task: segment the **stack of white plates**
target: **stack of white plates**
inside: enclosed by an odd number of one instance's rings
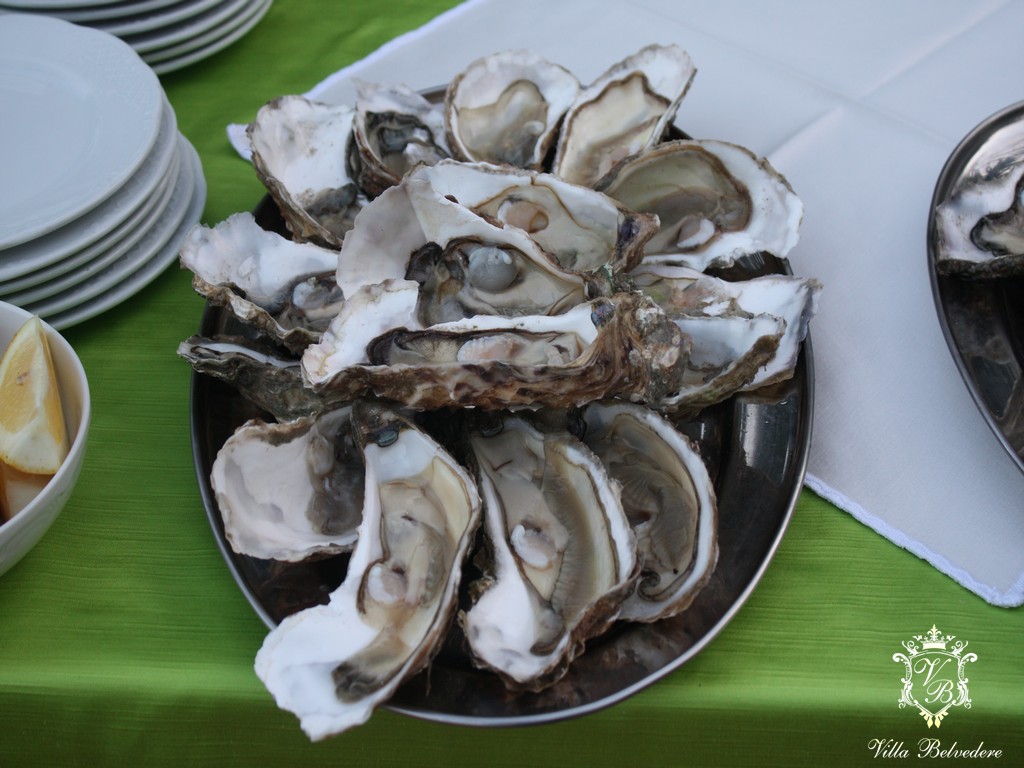
[[[129,46],[114,36],[56,19],[20,14],[0,17],[0,193],[0,299],[35,313],[59,329],[90,318],[136,293],[174,261],[186,233],[200,219],[207,191],[200,162],[192,145],[177,131],[176,118],[154,73]]]
[[[259,21],[270,7],[271,0],[9,0],[0,4],[0,13],[12,11],[29,12],[70,21],[118,36],[130,45],[159,74],[177,69],[212,55],[239,39]]]

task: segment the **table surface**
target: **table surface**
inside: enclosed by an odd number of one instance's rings
[[[938,739],[942,749],[999,748],[998,765],[1024,765],[1024,652],[1024,612],[994,607],[810,492],[803,491],[781,548],[748,602],[713,643],[682,668],[620,704],[575,720],[528,728],[482,729],[428,723],[380,709],[365,726],[320,744],[309,744],[291,714],[278,710],[251,667],[266,630],[231,578],[211,535],[196,483],[189,436],[189,367],[174,354],[178,343],[197,330],[204,302],[191,290],[190,274],[173,267],[131,300],[64,333],[80,354],[91,382],[94,416],[85,468],[69,505],[40,544],[0,581],[0,766],[21,765],[480,765],[861,765],[882,759],[913,760],[922,739]],[[227,123],[248,121],[262,103],[279,94],[303,92],[327,75],[447,10],[452,0],[353,3],[277,0],[263,21],[241,41],[206,61],[161,78],[182,130],[200,153],[209,189],[203,223],[212,224],[254,206],[264,192],[251,168],[234,153],[224,136]],[[938,729],[928,729],[918,713],[898,707],[903,666],[893,661],[903,642],[935,626],[968,641],[979,659],[968,667],[972,707],[953,710]]]

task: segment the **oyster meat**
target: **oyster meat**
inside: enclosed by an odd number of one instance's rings
[[[440,646],[455,610],[463,563],[480,518],[480,500],[473,479],[438,444],[392,410],[361,401],[353,405],[352,418],[365,465],[365,501],[357,540],[344,582],[331,594],[329,602],[288,616],[269,633],[255,660],[255,670],[280,707],[296,714],[305,733],[315,741],[365,722],[378,704],[386,700],[403,681],[427,665]]]

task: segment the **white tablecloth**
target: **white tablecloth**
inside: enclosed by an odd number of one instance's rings
[[[694,137],[730,140],[765,156],[788,178],[806,205],[801,240],[789,257],[796,274],[815,276],[826,286],[812,328],[817,394],[807,486],[994,604],[1009,606],[1024,603],[1024,477],[985,424],[960,377],[942,335],[930,289],[925,236],[930,199],[940,170],[959,140],[987,115],[1024,98],[1024,3],[1007,0],[851,0],[823,3],[816,0],[652,0],[580,2],[472,0],[319,83],[297,84],[296,88],[324,101],[353,102],[352,78],[403,82],[416,89],[443,84],[475,58],[500,49],[530,47],[588,82],[618,60],[650,42],[677,43],[690,53],[699,71],[676,122]]]

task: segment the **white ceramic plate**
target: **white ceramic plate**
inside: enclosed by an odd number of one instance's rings
[[[20,9],[30,9],[34,12],[49,14],[72,22],[89,24],[98,21],[134,16],[176,4],[181,4],[182,0],[141,0],[137,2],[124,2],[115,0],[104,4],[92,2],[71,8],[67,2],[60,3],[61,8],[54,4],[41,5],[36,1],[15,1],[0,4],[0,8]]]
[[[217,28],[183,43],[143,54],[143,58],[151,65],[158,74],[174,70],[208,57],[221,50],[242,37],[260,21],[272,4],[272,0],[257,0],[234,18]]]
[[[120,2],[120,0],[10,0],[5,5],[27,10],[48,9],[78,8],[92,6],[105,6],[114,5]]]
[[[161,212],[173,189],[177,174],[177,168],[172,158],[172,167],[169,166],[167,175],[145,201],[111,232],[106,236],[56,263],[12,281],[0,284],[0,297],[13,296],[20,291],[44,284],[72,271],[84,264],[137,240],[151,225],[152,217]]]
[[[160,219],[166,214],[179,183],[181,168],[180,152],[176,152],[166,181],[155,191],[146,215],[140,218],[137,224],[122,240],[109,243],[109,247],[76,267],[39,284],[23,290],[2,295],[2,300],[21,306],[27,306],[69,290],[86,281],[123,256],[151,230],[156,227]]]
[[[194,0],[191,2],[179,3],[128,17],[107,21],[93,21],[90,26],[118,36],[134,35],[162,29],[190,19],[206,11],[224,3],[224,0]]]
[[[52,294],[58,290],[66,276],[88,268],[96,268],[94,264],[101,261],[108,263],[125,252],[142,238],[155,224],[156,217],[161,216],[169,203],[177,182],[178,160],[174,160],[173,171],[139,210],[118,231],[119,237],[107,239],[93,245],[65,261],[40,271],[42,278],[34,285],[7,292],[0,293],[0,299],[17,304],[27,303]],[[47,270],[58,270],[51,274]]]
[[[188,162],[182,162],[172,191],[171,198],[163,214],[135,245],[113,263],[94,273],[90,272],[89,277],[66,290],[40,301],[22,304],[24,308],[49,320],[49,316],[66,310],[98,296],[117,285],[123,278],[140,267],[153,257],[163,247],[182,220],[191,200],[195,177],[194,167]]]
[[[0,122],[0,241],[0,249],[16,245],[53,230],[91,209],[123,185],[141,165],[156,143],[162,116],[163,92],[154,73],[129,46],[112,36],[60,20],[37,15],[9,14],[0,25],[0,101],[3,105],[3,118]]]
[[[111,239],[120,228],[169,176],[172,158],[177,154],[177,132],[174,111],[165,101],[158,138],[152,150],[132,177],[107,199],[81,216],[56,229],[24,243],[0,251],[0,293],[7,293],[41,282],[35,278],[39,270],[53,265],[55,269],[68,258],[86,249],[92,249]]]
[[[243,9],[252,0],[225,0],[212,8],[196,16],[151,32],[134,35],[127,35],[122,39],[128,43],[140,54],[186,41],[218,27]]]
[[[200,220],[206,199],[206,187],[199,158],[193,147],[182,137],[183,170],[188,177],[181,185],[181,199],[177,203],[184,210],[175,216],[168,214],[164,221],[170,221],[173,226],[166,226],[169,231],[158,234],[154,229],[137,248],[147,250],[147,258],[140,259],[125,260],[109,267],[107,272],[96,276],[90,286],[81,294],[73,291],[74,296],[65,308],[51,308],[45,318],[54,328],[65,328],[93,317],[131,297],[155,279],[169,266],[177,261],[180,245],[189,231]],[[176,201],[172,201],[171,208],[176,207]]]

